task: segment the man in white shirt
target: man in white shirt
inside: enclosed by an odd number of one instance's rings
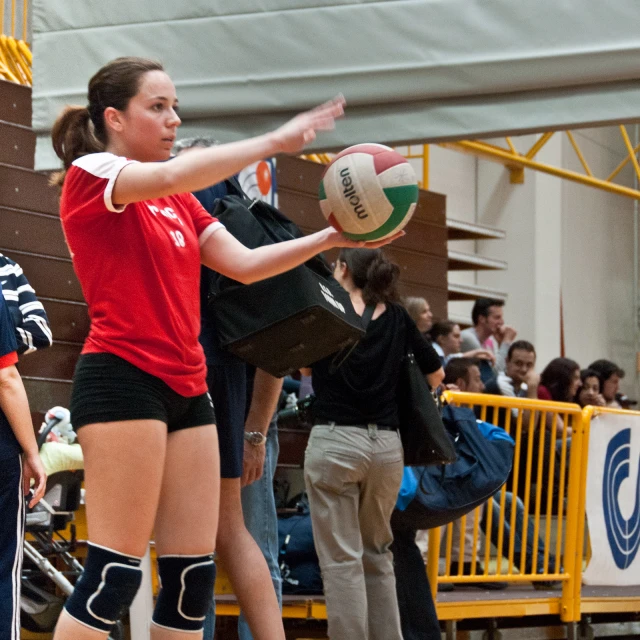
[[[466,352],[478,349],[485,349],[491,352],[496,358],[495,368],[496,372],[504,371],[508,351],[517,334],[515,329],[505,324],[503,314],[504,301],[500,300],[481,298],[476,301],[472,310],[472,319],[474,326],[462,331],[461,351]]]

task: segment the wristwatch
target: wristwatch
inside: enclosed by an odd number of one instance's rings
[[[255,446],[263,445],[266,441],[266,436],[262,433],[258,431],[246,431],[244,434],[244,439],[251,444]]]

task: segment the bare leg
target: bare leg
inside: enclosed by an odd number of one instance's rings
[[[135,420],[88,425],[81,427],[78,436],[84,455],[89,540],[124,554],[141,557],[145,553],[151,534],[160,495],[167,438],[166,425],[157,420]],[[82,625],[63,611],[58,622],[54,636],[55,640],[102,640],[108,635]]]
[[[170,554],[191,555],[205,555],[214,552],[218,519],[219,493],[219,460],[217,434],[214,424],[172,432],[168,437],[165,461],[165,469],[155,527],[155,539],[158,556]],[[200,640],[202,633],[172,631],[151,625],[151,636],[153,640]]]
[[[245,526],[242,512],[240,488],[240,478],[228,479],[222,478],[220,494],[220,524],[217,540],[217,549],[220,560],[228,574],[230,581],[255,640],[285,640],[281,614],[270,573],[262,553]]]

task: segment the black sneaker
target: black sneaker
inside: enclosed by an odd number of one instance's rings
[[[454,583],[456,588],[475,588],[483,590],[503,590],[508,587],[508,583],[500,581],[484,581],[482,582]],[[470,577],[472,564],[471,562],[463,562],[462,569],[462,575]],[[454,577],[458,574],[458,562],[456,561],[450,565],[450,575]],[[480,563],[476,563],[476,570],[475,575],[480,575],[484,573],[484,568]]]
[[[451,592],[454,591],[455,587],[453,583],[448,582],[446,583],[438,583],[437,587],[437,591],[441,593]]]

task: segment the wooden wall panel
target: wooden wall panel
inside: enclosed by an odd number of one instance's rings
[[[75,275],[72,264],[70,259],[51,257],[6,249],[2,247],[0,238],[0,252],[12,259],[20,264],[27,277],[39,296],[79,302],[84,301],[80,285]]]
[[[400,283],[419,286],[436,290],[442,289],[446,292],[447,286],[446,271],[447,259],[443,258],[406,251],[392,246],[386,246],[385,251],[390,259],[398,264],[401,270]],[[330,263],[336,260],[339,250],[333,249],[324,253]]]
[[[0,80],[0,120],[25,126],[31,128],[32,115],[31,88],[3,80]]]
[[[52,407],[57,406],[69,407],[70,396],[71,392],[71,380],[50,380],[42,378],[32,378],[24,376],[23,380],[28,396],[31,411],[43,414]],[[42,420],[40,417],[34,425],[38,429]]]
[[[70,259],[70,255],[65,241],[59,217],[45,214],[4,207],[0,207],[0,246],[12,250]]]
[[[80,288],[73,270],[58,218],[58,191],[48,186],[48,176],[33,171],[35,137],[31,129],[31,88],[0,80],[0,252],[19,263],[49,313],[54,339],[54,346],[22,357],[18,365],[27,391],[35,429],[39,428],[44,413],[54,405],[68,406],[71,388],[71,376],[88,327],[87,313]]]
[[[44,306],[50,322],[54,341],[60,340],[70,342],[82,343],[88,334],[90,323],[88,313],[87,305],[84,303],[48,298],[37,295]]]
[[[35,142],[35,135],[29,127],[21,125],[5,122],[0,119],[0,140],[2,140],[2,144],[0,144],[0,163],[31,169],[34,167]]]
[[[82,345],[77,343],[57,341],[47,349],[37,351],[21,359],[19,365],[20,373],[25,376],[65,380],[71,380]]]
[[[49,186],[47,176],[31,170],[0,163],[0,205],[14,208],[56,215],[58,214],[58,196],[57,189]]]

